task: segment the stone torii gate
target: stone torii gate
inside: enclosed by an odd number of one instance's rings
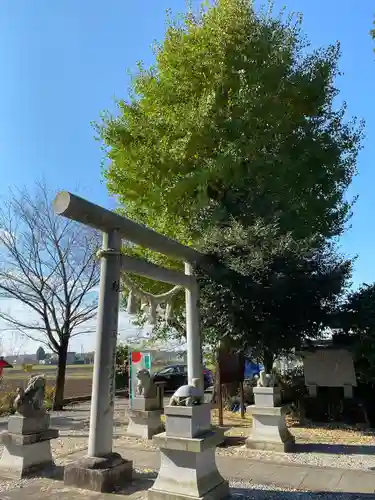
[[[103,241],[100,253],[101,260],[100,281],[95,357],[93,376],[88,452],[86,462],[81,464],[77,474],[84,475],[90,488],[103,491],[103,481],[112,482],[119,474],[123,477],[125,472],[131,470],[133,465],[112,452],[114,401],[115,392],[114,378],[119,306],[120,272],[129,272],[164,282],[185,287],[186,293],[186,323],[188,379],[190,384],[194,378],[202,379],[202,366],[199,315],[199,287],[194,274],[194,266],[204,261],[206,256],[196,251],[127,218],[92,203],[68,192],[59,192],[54,201],[54,210],[58,214],[101,231],[103,235]],[[185,274],[158,266],[147,261],[121,255],[122,238],[165,255],[176,258],[185,263]],[[112,479],[99,477],[99,470],[113,471]],[[82,479],[77,482],[82,486]]]

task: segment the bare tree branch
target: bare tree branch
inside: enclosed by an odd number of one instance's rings
[[[0,211],[0,318],[29,338],[48,346],[58,354],[63,343],[66,347],[70,338],[81,333],[75,330],[94,317],[98,303],[89,296],[99,284],[99,266],[94,256],[100,244],[98,235],[95,231],[56,215],[52,208],[52,197],[44,182],[38,182],[34,193],[24,190],[11,190],[10,195]],[[5,301],[1,299],[13,299],[22,303],[31,312],[31,321],[27,316],[17,317],[4,310]],[[41,338],[36,338],[35,332],[40,332]]]

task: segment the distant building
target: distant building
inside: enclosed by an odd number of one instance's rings
[[[76,352],[68,352],[67,355],[67,364],[70,365],[75,363],[76,357]]]
[[[4,358],[10,363],[14,365],[31,364],[35,364],[37,363],[36,356],[35,354],[22,354],[24,355],[12,356],[8,356]]]

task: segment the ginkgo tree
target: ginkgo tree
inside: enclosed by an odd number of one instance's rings
[[[314,241],[315,248],[343,233],[354,202],[345,194],[356,171],[356,161],[362,138],[362,125],[347,117],[345,104],[337,107],[336,77],[339,73],[340,47],[336,45],[311,50],[302,30],[302,19],[297,16],[276,15],[269,9],[257,10],[249,0],[217,0],[212,5],[170,20],[163,40],[155,46],[155,62],[150,68],[141,64],[133,78],[128,98],[118,101],[117,115],[105,114],[97,129],[107,151],[106,181],[110,192],[117,195],[122,207],[128,216],[184,243],[209,248],[205,236],[213,227],[224,233],[234,221],[246,229],[256,225],[260,219],[265,228],[277,225],[277,238],[287,234],[297,241]],[[156,262],[175,267],[179,265],[150,252],[133,248],[128,250]],[[141,282],[154,291],[165,290],[157,283]]]

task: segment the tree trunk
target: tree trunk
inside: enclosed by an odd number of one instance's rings
[[[67,357],[68,347],[68,342],[63,341],[60,346],[58,362],[58,368],[56,380],[55,392],[53,408],[54,411],[58,411],[63,409],[64,395],[65,382],[66,370]]]
[[[266,373],[271,373],[273,366],[274,361],[274,357],[273,353],[268,350],[264,350],[263,357],[263,361],[264,369]]]

